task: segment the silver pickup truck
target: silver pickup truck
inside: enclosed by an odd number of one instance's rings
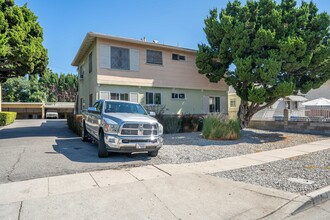
[[[87,141],[90,139],[95,139],[98,143],[98,157],[107,157],[109,152],[121,152],[125,153],[140,152],[148,152],[148,155],[153,157],[157,156],[159,150],[163,144],[163,127],[156,119],[152,117],[147,112],[140,104],[126,101],[108,100],[98,100],[93,106],[88,108],[87,111],[83,112],[82,129],[82,140]]]

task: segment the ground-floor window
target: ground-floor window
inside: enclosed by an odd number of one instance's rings
[[[185,93],[172,93],[172,99],[179,99],[183,100],[187,98],[186,97]]]
[[[89,97],[89,107],[92,107],[93,105],[93,94],[90,94]]]
[[[161,93],[147,92],[146,93],[146,104],[149,105],[160,105],[161,103]]]
[[[209,111],[210,113],[215,112],[220,112],[220,97],[214,97],[210,96],[209,99]]]
[[[119,100],[128,101],[129,99],[129,94],[127,93],[111,93],[110,95],[110,99],[115,100]]]
[[[80,110],[83,110],[83,106],[84,108],[83,103],[83,98],[80,98]]]
[[[236,107],[236,100],[237,99],[234,98],[230,99],[230,107]]]

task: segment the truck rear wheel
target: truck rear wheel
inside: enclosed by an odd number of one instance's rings
[[[108,152],[107,152],[104,138],[104,134],[103,131],[100,131],[98,145],[98,156],[101,158],[106,157],[108,156]]]

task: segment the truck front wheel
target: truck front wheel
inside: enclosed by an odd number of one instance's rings
[[[106,157],[108,156],[108,152],[107,152],[104,138],[104,134],[103,131],[100,131],[98,145],[98,156],[101,158]]]
[[[81,137],[83,142],[87,142],[88,140],[88,133],[86,128],[85,123],[83,123],[81,131]]]
[[[156,151],[150,151],[148,152],[148,156],[155,157],[158,155],[158,150],[154,150]]]

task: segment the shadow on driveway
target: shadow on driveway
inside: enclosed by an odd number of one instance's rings
[[[89,142],[82,142],[80,137],[75,138],[70,138],[56,139],[56,144],[52,146],[56,152],[61,154],[68,158],[69,160],[77,162],[90,163],[120,162],[147,161],[151,158],[145,153],[130,154],[116,153],[110,153],[109,157],[103,158],[99,158],[97,154],[97,144]]]

